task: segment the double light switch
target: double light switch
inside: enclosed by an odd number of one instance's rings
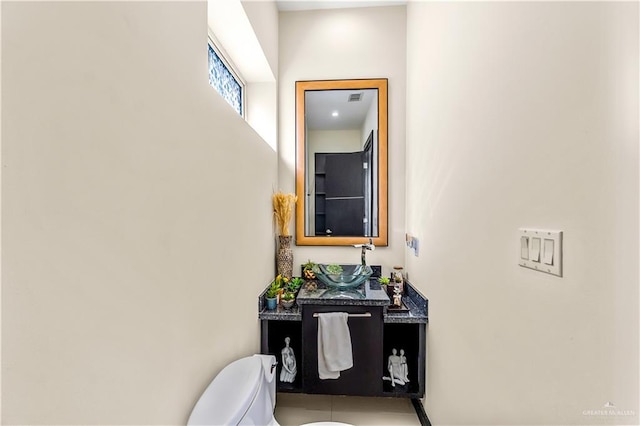
[[[520,266],[555,275],[562,276],[562,231],[539,230],[519,228],[520,248],[520,257],[519,262]]]

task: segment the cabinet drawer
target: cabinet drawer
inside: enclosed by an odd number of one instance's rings
[[[341,395],[378,395],[382,390],[381,368],[382,362],[382,342],[383,318],[382,307],[362,306],[346,306],[304,305],[302,311],[303,333],[303,376],[305,392],[310,393]],[[348,322],[351,338],[353,358],[353,367],[341,372],[339,379],[332,379],[320,380],[318,373],[318,345],[317,341],[318,319],[312,314],[326,312],[346,312],[350,314],[371,314],[364,317],[349,317]]]

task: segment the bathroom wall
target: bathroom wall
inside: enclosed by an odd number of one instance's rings
[[[388,105],[389,115],[389,246],[366,254],[370,264],[382,264],[386,271],[396,264],[402,263],[404,251],[405,157],[406,49],[406,6],[387,7],[280,12],[279,33],[279,161],[278,180],[280,189],[287,192],[295,192],[295,80],[351,79],[356,78],[388,78],[389,101]],[[294,247],[294,265],[304,264],[308,260],[332,262],[337,261],[359,263],[361,253],[353,247]]]
[[[273,0],[255,1],[227,0],[207,0],[208,27],[217,45],[245,85],[244,98],[244,116],[248,124],[275,150],[277,146],[277,91],[278,17],[277,6]]]
[[[241,4],[260,44],[263,52],[274,75],[278,76],[278,10],[274,1],[266,0],[241,0]]]
[[[208,86],[206,2],[2,2],[2,424],[184,424],[195,401],[211,379],[229,361],[259,351],[259,330],[256,311],[257,296],[273,273],[274,246],[270,197],[277,180],[277,154]]]
[[[409,2],[407,12],[407,230],[420,238],[419,258],[407,253],[406,265],[416,285],[430,299],[430,323],[428,327],[427,395],[425,406],[434,425],[511,424],[639,424],[638,317],[639,199],[638,114],[638,3],[502,2]],[[521,227],[564,230],[564,274],[561,278],[518,267],[519,245],[517,230]]]

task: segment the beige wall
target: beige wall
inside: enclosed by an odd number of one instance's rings
[[[262,49],[272,71],[275,77],[278,75],[278,10],[274,0],[241,0],[242,6],[260,43]]]
[[[407,230],[421,238],[420,257],[407,256],[407,266],[415,282],[430,299],[426,407],[434,425],[511,424],[639,424],[638,385],[638,194],[638,3],[579,3],[474,3],[408,2],[407,155]],[[519,267],[518,227],[564,230],[564,277],[560,278]],[[629,416],[593,416],[609,401],[620,411],[634,412]]]
[[[2,406],[2,424],[184,424],[194,403],[213,376],[231,360],[259,351],[259,333],[256,298],[273,273],[274,251],[270,197],[276,181],[277,159],[273,150],[207,85],[206,3],[190,2],[78,2],[59,3],[3,2],[2,7]]]
[[[404,252],[405,135],[406,27],[406,10],[404,6],[290,12],[281,12],[279,26],[279,155],[279,187],[286,192],[295,192],[295,80],[312,80],[366,78],[388,78],[389,90],[389,221],[389,246],[366,254],[369,264],[382,264],[386,273],[393,265],[402,263]],[[360,252],[352,247],[306,247],[294,247],[294,266],[303,263],[310,259],[317,261],[359,262]]]

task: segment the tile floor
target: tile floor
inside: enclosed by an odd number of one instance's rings
[[[281,426],[297,426],[305,423],[325,421],[343,422],[357,426],[382,425],[386,426],[397,425],[407,425],[419,426],[420,423],[410,400],[403,398],[359,397],[278,393],[275,414],[276,419]]]

